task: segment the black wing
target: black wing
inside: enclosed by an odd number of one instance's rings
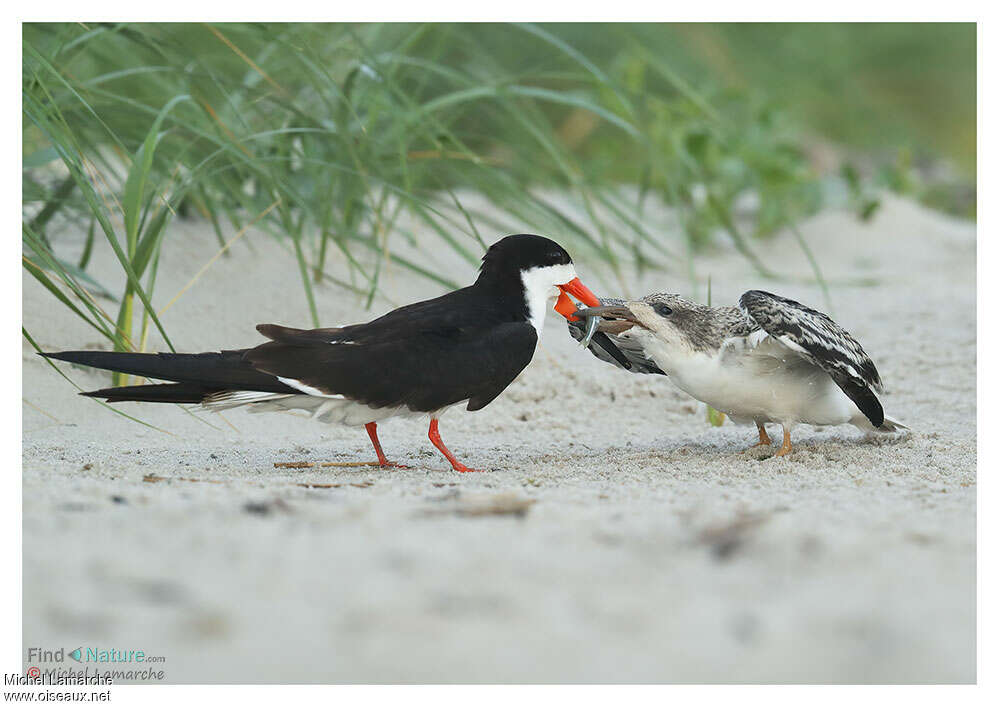
[[[636,373],[666,375],[652,360],[645,355],[642,348],[627,332],[615,333],[612,325],[601,322],[587,348],[597,358],[616,367]],[[586,319],[575,322],[568,322],[570,335],[577,341],[582,341],[585,335]],[[602,306],[624,305],[624,300],[611,298],[599,298]]]
[[[874,391],[883,391],[883,384],[875,365],[858,341],[826,315],[796,301],[758,290],[752,290],[743,294],[739,302],[740,308],[769,335],[800,356],[826,371],[838,385],[868,418],[875,427],[880,427],[885,419],[883,409]]]
[[[412,410],[430,412],[468,399],[468,410],[480,410],[502,392],[531,361],[537,342],[536,331],[528,322],[473,322],[466,315],[427,317],[416,311],[417,324],[410,318],[402,326],[371,326],[385,323],[380,320],[335,330],[299,330],[267,325],[260,326],[261,331],[274,340],[246,352],[245,359],[255,369],[329,395],[339,395],[376,407],[405,406]]]

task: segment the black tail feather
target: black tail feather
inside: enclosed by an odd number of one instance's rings
[[[101,369],[196,386],[183,389],[185,393],[194,394],[195,388],[211,391],[224,390],[251,390],[267,392],[290,393],[299,392],[279,381],[275,376],[257,370],[244,360],[242,350],[192,354],[108,352],[104,351],[71,351],[40,354],[46,357]],[[153,386],[135,386],[145,388]],[[179,395],[181,389],[175,389]]]
[[[99,398],[104,398],[106,402],[138,401],[143,402],[178,403],[201,403],[206,396],[220,390],[190,383],[174,383],[172,384],[158,384],[115,387],[80,393],[84,396]]]
[[[854,380],[844,376],[838,377],[834,376],[833,379],[843,391],[857,406],[875,428],[879,428],[883,425],[885,418],[883,407],[876,395],[869,386],[857,384]]]

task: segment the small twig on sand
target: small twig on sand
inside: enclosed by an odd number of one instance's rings
[[[237,481],[245,483],[251,483],[262,486],[263,485],[244,479],[233,479],[229,480],[215,479],[203,479],[188,477],[164,477],[151,473],[143,476],[143,481],[149,483],[157,483],[165,481],[180,481],[194,483],[203,483],[222,484],[231,481]],[[321,483],[305,482],[290,484],[294,486],[306,488],[340,488],[344,486],[350,486],[358,488],[368,488],[374,485],[374,482],[367,480],[362,482],[340,483]]]
[[[183,477],[164,477],[151,473],[143,476],[143,481],[149,483],[158,483],[164,481],[182,481],[196,483],[211,483],[220,484],[224,482],[221,480],[202,479]]]
[[[379,461],[355,462],[324,462],[318,463],[303,461],[298,462],[274,462],[274,468],[280,468],[301,469],[318,467],[351,467],[380,466]]]

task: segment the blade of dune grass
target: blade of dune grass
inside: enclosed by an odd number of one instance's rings
[[[50,107],[48,111],[29,94],[24,99],[25,111],[41,132],[47,136],[56,149],[84,197],[92,214],[100,225],[108,242],[126,275],[131,292],[138,295],[143,303],[170,349],[174,350],[169,338],[152,309],[151,302],[119,241],[109,217],[109,211],[98,195],[86,174],[66,121],[57,109]],[[126,346],[124,331],[118,326],[115,341],[116,347]],[[122,321],[124,317],[120,316],[118,321]]]
[[[44,205],[37,215],[31,221],[31,229],[40,233],[44,237],[44,229],[49,221],[63,206],[75,187],[75,183],[71,176],[61,181],[51,197]]]
[[[320,326],[320,321],[313,288],[308,266],[303,252],[300,238],[294,238],[292,241],[294,247],[294,251],[305,290],[309,310],[313,326],[317,328]]]
[[[162,433],[173,436],[172,433],[115,408],[103,401],[93,399],[100,405],[114,413],[139,424]],[[42,359],[63,378],[79,391],[83,393],[83,389],[78,385],[68,376],[49,358]],[[35,350],[35,351],[42,354],[42,350],[26,329],[22,327],[22,335]]]
[[[99,332],[113,342],[118,336],[114,329],[108,327],[109,322],[113,326],[114,322],[104,311],[97,307],[93,300],[77,282],[67,269],[53,257],[45,245],[27,224],[22,224],[23,242],[31,250],[38,262],[22,254],[22,262],[25,269],[30,273],[65,306]],[[52,273],[70,290],[89,312],[89,316],[78,308],[48,276],[48,272]]]
[[[182,95],[175,97],[166,103],[154,120],[146,138],[135,154],[123,188],[122,205],[126,243],[125,254],[135,278],[127,283],[118,314],[117,326],[126,339],[131,337],[136,284],[143,274],[148,263],[159,246],[168,219],[169,209],[162,209],[146,223],[142,223],[143,214],[148,212],[148,205],[146,185],[150,178],[155,150],[160,138],[160,129],[167,114],[180,102],[189,100],[189,96]],[[114,385],[124,384],[128,379],[127,374],[114,373]],[[146,297],[144,317],[155,317]],[[125,350],[124,346],[117,346],[116,350]]]
[[[708,405],[706,405],[706,419],[711,426],[719,427],[723,425],[726,417],[725,413],[719,411]],[[712,303],[712,295],[711,278],[709,274],[707,281],[707,297],[706,304],[710,307]]]
[[[263,218],[272,210],[278,206],[279,201],[276,200],[256,217],[242,228],[231,238],[223,244],[222,248],[207,262],[199,270],[159,311],[160,316],[174,305],[189,289],[195,285],[198,281],[211,267],[217,260],[227,252],[237,241],[243,237],[256,222]]]
[[[101,334],[112,340],[114,339],[114,335],[105,327],[101,326],[98,322],[82,312],[52,281],[45,273],[40,266],[29,259],[22,256],[22,261],[25,269],[43,285],[48,290],[65,306],[71,311]]]
[[[770,279],[776,279],[777,275],[761,260],[751,248],[733,221],[729,212],[715,194],[707,193],[707,202],[720,222],[724,230],[731,238],[737,250],[745,256],[761,276]]]
[[[626,97],[619,92],[616,84],[600,69],[584,55],[572,46],[536,24],[521,24],[517,25],[527,32],[536,36],[555,47],[583,66],[586,70],[596,78],[599,83],[612,91],[620,104],[631,114],[635,111]]]
[[[462,286],[456,281],[448,278],[435,271],[417,264],[395,253],[390,253],[389,257],[392,262],[415,273],[435,282],[448,289],[457,289]],[[377,245],[372,243],[366,239],[358,238],[357,242],[364,247],[378,251]]]
[[[254,70],[262,76],[270,85],[283,94],[287,94],[287,91],[282,87],[231,41],[215,27],[209,24],[204,25],[221,41],[227,46]]]
[[[64,87],[72,94],[106,132],[106,136],[110,138],[119,148],[123,147],[114,132],[86,100],[84,100],[70,82],[63,76],[61,72],[44,57],[29,43],[23,43],[23,47],[28,56],[43,67]],[[37,74],[34,80],[38,81]]]
[[[54,260],[60,269],[64,271],[84,287],[85,290],[90,291],[96,296],[100,297],[114,303],[118,302],[119,298],[93,277],[77,265],[66,261],[60,258],[53,256]]]
[[[469,227],[472,231],[481,248],[485,251],[489,246],[482,237],[471,215],[465,208],[453,190],[449,189],[447,191],[453,202],[464,217]]]
[[[824,277],[820,267],[797,224],[793,222],[788,222],[788,227],[794,236],[809,262],[816,280],[821,288],[828,312],[830,316],[834,316],[834,308],[827,281]]]
[[[26,398],[22,396],[22,402],[38,412],[44,415],[58,424],[62,424],[62,422],[57,418],[33,403]]]
[[[84,248],[77,266],[79,270],[83,271],[89,263],[93,249],[95,230],[95,220],[91,217]]]

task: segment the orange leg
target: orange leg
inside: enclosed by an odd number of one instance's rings
[[[782,426],[783,432],[783,443],[779,450],[776,452],[775,456],[784,456],[790,454],[792,450],[791,437],[791,432],[789,427],[785,425]]]
[[[407,469],[408,467],[391,461],[386,458],[381,447],[377,434],[377,424],[374,422],[365,423],[365,428],[371,441],[377,456],[379,466],[383,468],[392,468]]]
[[[476,469],[468,468],[459,461],[457,459],[444,444],[438,430],[438,422],[437,418],[432,418],[429,427],[428,436],[433,445],[445,456],[452,465],[454,470],[460,472],[466,472],[483,471]]]
[[[749,447],[746,451],[762,446],[769,446],[773,443],[766,431],[765,427],[757,422],[757,426],[759,435],[759,442]]]

